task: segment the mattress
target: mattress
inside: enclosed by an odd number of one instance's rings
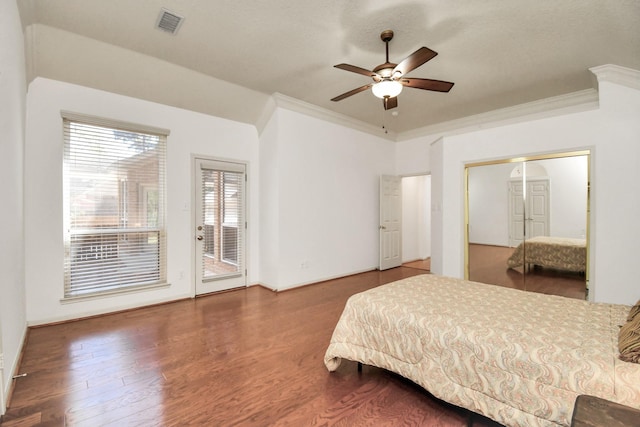
[[[630,306],[598,303],[528,292],[435,275],[420,275],[384,285],[350,297],[335,329],[324,358],[327,369],[333,372],[346,359],[387,369],[413,381],[438,398],[488,417],[507,426],[569,426],[574,404],[578,395],[589,394],[640,409],[640,365],[619,360],[617,342],[619,327],[625,320]]]

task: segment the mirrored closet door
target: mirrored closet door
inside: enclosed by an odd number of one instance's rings
[[[465,276],[471,280],[531,291],[583,299],[588,295],[588,255],[589,151],[573,152],[470,164],[465,167],[466,183],[465,217],[466,261]]]

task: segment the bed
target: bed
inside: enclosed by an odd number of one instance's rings
[[[481,414],[507,426],[569,426],[576,397],[582,394],[592,395],[640,409],[640,364],[625,362],[617,358],[619,325],[624,323],[630,308],[623,305],[604,304],[528,292],[428,274],[404,279],[354,295],[348,300],[326,351],[324,361],[328,371],[335,371],[344,359],[386,369],[413,381],[440,399]]]
[[[507,262],[508,268],[515,268],[521,266],[525,263],[528,265],[538,265],[544,267],[573,272],[585,272],[586,268],[586,239],[581,239],[544,236],[539,236],[528,239],[518,245]]]

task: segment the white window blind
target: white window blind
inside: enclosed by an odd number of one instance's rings
[[[245,226],[244,221],[245,174],[244,165],[227,162],[206,161],[201,164],[202,215],[204,226],[204,246],[202,262],[202,280],[222,278],[232,275],[242,274],[244,269],[243,248]]]
[[[65,299],[158,284],[166,282],[165,187],[166,133],[153,131],[141,126],[138,132],[135,125],[115,123],[93,118],[78,118],[63,113],[64,133],[64,203],[65,278],[64,291]]]

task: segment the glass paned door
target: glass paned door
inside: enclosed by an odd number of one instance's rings
[[[245,165],[240,163],[196,159],[196,197],[197,201],[195,238],[197,271],[196,293],[201,294],[219,291],[246,285],[244,260],[245,214]]]

